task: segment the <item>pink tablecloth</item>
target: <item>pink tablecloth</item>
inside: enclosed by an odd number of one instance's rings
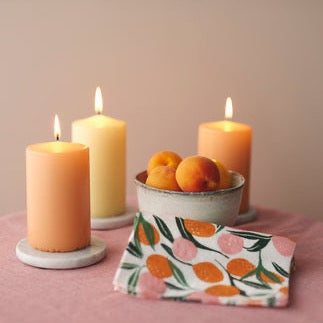
[[[26,236],[26,219],[24,213],[0,216],[0,322],[43,322],[168,322],[195,322],[240,322],[323,322],[323,222],[308,219],[296,215],[258,207],[259,217],[255,222],[240,226],[240,228],[286,236],[297,239],[297,246],[295,255],[297,269],[291,280],[291,304],[289,308],[283,309],[261,308],[248,308],[167,301],[157,301],[140,299],[113,291],[112,280],[131,230],[131,226],[111,231],[93,231],[94,234],[104,239],[108,248],[108,257],[99,264],[82,269],[68,270],[47,270],[35,268],[22,264],[15,256],[15,248],[17,241]]]

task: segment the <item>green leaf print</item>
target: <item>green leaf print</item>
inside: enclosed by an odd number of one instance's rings
[[[128,284],[128,293],[131,294],[135,295],[136,293],[135,291],[137,283],[139,278],[140,268],[137,269],[137,270],[133,272],[131,276],[129,277]]]
[[[153,250],[155,250],[154,243],[154,231],[152,227],[149,222],[147,222],[144,218],[140,212],[139,219],[139,220],[143,227],[144,231],[149,243]]]
[[[261,271],[259,270],[259,266],[256,271],[256,277],[261,283],[266,284],[269,286],[263,279],[261,276]]]
[[[136,257],[140,258],[144,257],[143,256],[142,252],[141,247],[139,248],[131,242],[130,241],[126,249],[129,253]],[[140,247],[140,244],[139,245]]]
[[[256,252],[264,248],[270,241],[270,239],[260,239],[254,243],[251,247],[245,248],[247,251],[252,252]]]
[[[255,270],[252,270],[246,274],[242,277],[241,278],[240,280],[243,280],[247,278],[256,274],[257,269],[253,269]]]
[[[127,270],[130,270],[136,268],[140,267],[136,264],[128,263],[121,263],[120,268]]]
[[[268,285],[262,284],[251,281],[248,281],[245,280],[241,281],[241,282],[248,286],[253,287],[259,289],[273,289]]]
[[[137,229],[140,222],[139,220],[139,216],[136,216],[134,220],[133,230],[132,228],[133,232],[137,232]],[[140,215],[142,214],[140,213],[139,213]]]
[[[179,218],[176,217],[176,223],[179,230],[183,238],[187,239],[191,241],[192,241],[192,236],[185,228],[184,224],[183,219]]]
[[[171,232],[164,221],[160,218],[154,215],[155,216],[153,216],[158,227],[162,235],[166,238],[171,242],[175,241],[174,240],[174,239]]]
[[[271,297],[267,299],[267,305],[270,307],[274,307],[276,303],[276,301],[275,297]]]
[[[265,239],[269,239],[269,240],[273,237],[269,235],[269,236],[259,234],[251,232],[246,232],[234,231],[228,230],[231,234],[244,238],[252,240]]]
[[[216,233],[218,233],[226,227],[222,225],[218,225],[216,231]]]
[[[277,276],[264,268],[262,268],[262,270],[263,274],[267,276],[270,280],[276,283],[280,283],[279,284],[281,283],[279,279],[278,277],[277,279]]]
[[[188,287],[188,285],[184,276],[181,270],[176,266],[169,260],[168,261],[169,265],[173,275],[176,280],[182,285]]]
[[[286,271],[276,263],[274,262],[272,262],[272,264],[278,273],[287,278],[289,277],[289,275],[287,271]]]

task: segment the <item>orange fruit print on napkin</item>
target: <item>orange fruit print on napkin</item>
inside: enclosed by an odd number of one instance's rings
[[[184,218],[164,218],[145,212],[140,212],[135,219],[133,229],[127,247],[124,252],[113,282],[116,290],[139,297],[155,299],[168,299],[216,304],[244,306],[263,306],[280,307],[288,305],[290,271],[296,244],[289,238],[242,230]]]

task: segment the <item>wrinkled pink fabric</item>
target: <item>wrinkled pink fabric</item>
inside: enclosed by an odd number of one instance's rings
[[[284,309],[258,308],[248,308],[225,306],[214,306],[203,304],[162,300],[154,301],[132,297],[113,291],[112,281],[131,230],[131,226],[109,231],[92,231],[95,235],[104,239],[108,249],[108,257],[99,264],[85,268],[70,270],[49,270],[34,268],[23,264],[15,257],[15,247],[17,242],[26,236],[26,217],[24,213],[0,216],[0,323],[24,322],[28,323],[47,322],[109,322],[113,323],[124,322],[204,322],[265,322],[322,322],[323,312],[322,302],[323,292],[323,223],[285,212],[258,207],[258,219],[254,222],[239,226],[239,228],[289,237],[297,242],[295,254],[297,268],[291,279],[290,300],[291,305]]]

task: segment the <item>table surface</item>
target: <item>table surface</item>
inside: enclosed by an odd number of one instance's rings
[[[227,322],[323,322],[323,223],[297,215],[261,207],[257,207],[259,217],[256,221],[239,226],[239,228],[290,237],[298,240],[295,253],[296,263],[296,272],[292,275],[290,290],[291,304],[288,308],[278,309],[270,308],[238,307],[178,302],[170,300],[145,300],[113,291],[112,280],[131,231],[131,226],[108,231],[95,231],[91,233],[105,240],[108,250],[108,256],[101,263],[86,268],[69,270],[50,270],[35,268],[22,263],[15,257],[15,247],[17,242],[26,236],[26,215],[22,213],[0,216],[0,322],[43,322],[111,322],[115,323],[122,322]]]

